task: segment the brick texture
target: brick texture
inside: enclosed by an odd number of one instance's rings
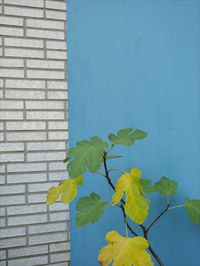
[[[46,194],[49,187],[54,186],[68,177],[66,171],[65,166],[62,162],[66,153],[68,136],[67,107],[66,48],[66,0],[0,0],[0,56],[0,178],[0,266],[32,266],[41,265],[68,266],[70,261],[69,222],[69,207],[59,202],[51,206],[46,205]]]

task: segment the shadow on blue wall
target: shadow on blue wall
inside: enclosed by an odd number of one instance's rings
[[[95,135],[105,139],[109,133],[125,127],[139,128],[148,131],[149,135],[145,140],[138,142],[131,148],[116,148],[116,154],[123,154],[127,159],[118,159],[108,165],[128,170],[131,166],[142,169],[144,178],[151,178],[156,181],[164,175],[179,182],[178,197],[172,197],[172,203],[182,203],[183,197],[199,198],[200,192],[200,141],[199,137],[200,115],[199,109],[200,105],[199,81],[200,75],[200,50],[199,1],[134,1],[68,0],[68,7],[69,107],[70,146],[74,145],[78,140],[85,139]],[[160,220],[150,235],[152,245],[167,266],[200,266],[200,241],[199,228],[189,220],[183,209],[173,210]],[[75,228],[74,223],[75,212],[73,202],[71,210],[71,234],[72,266],[98,266],[97,257],[99,251],[106,243],[104,238],[109,229],[124,233],[120,211],[112,207],[108,207],[104,216],[99,223],[81,228]],[[103,200],[111,200],[111,191],[104,180],[99,176],[89,174],[83,178],[85,184],[80,190],[80,196],[85,196],[94,191],[102,195]],[[147,222],[152,220],[165,206],[165,202],[158,197],[154,197],[152,204],[155,208]]]

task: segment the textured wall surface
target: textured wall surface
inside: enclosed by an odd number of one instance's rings
[[[66,142],[68,138],[67,121],[66,48],[66,1],[22,0],[1,0],[0,5],[1,16],[0,21],[0,53],[1,57],[0,62],[0,142],[0,227],[0,265],[14,266],[49,265],[66,266],[69,259],[69,248],[68,224],[69,216],[68,207],[58,203],[49,207],[45,204],[46,193],[49,187],[66,178],[65,166],[62,162],[65,156]]]

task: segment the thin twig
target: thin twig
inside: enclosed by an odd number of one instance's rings
[[[165,214],[169,209],[170,204],[168,202],[167,206],[160,214],[149,226],[147,229],[147,233],[153,225],[159,220],[161,216]]]

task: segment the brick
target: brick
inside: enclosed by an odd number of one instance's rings
[[[50,69],[64,69],[65,67],[65,63],[61,61],[45,60],[39,60],[31,59],[33,60],[29,59],[31,60],[27,60],[27,67],[33,68]]]
[[[47,50],[47,58],[54,59],[66,59],[67,57],[67,53],[64,51],[59,51]]]
[[[64,119],[64,112],[54,111],[27,111],[27,119],[32,120],[59,120]]]
[[[23,19],[21,18],[9,16],[5,16],[1,15],[0,20],[0,24],[3,25],[10,25],[19,26],[23,26]]]
[[[67,171],[62,171],[64,172],[49,173],[49,179],[50,181],[54,181],[67,180],[65,179],[69,178]]]
[[[1,265],[2,266],[7,266],[7,262],[4,260],[5,261],[0,261]]]
[[[39,265],[48,263],[48,256],[46,255],[44,256],[30,257],[30,256],[26,258],[18,259],[9,260],[8,262],[8,266],[24,265],[28,266]]]
[[[2,122],[0,122],[0,130],[3,130],[4,128],[4,123]]]
[[[5,164],[0,163],[0,173],[4,173],[5,171]],[[1,179],[1,178],[0,177],[0,179]]]
[[[68,129],[68,124],[65,120],[65,122],[55,121],[53,122],[48,122],[48,128],[51,129],[55,129],[53,130],[57,129],[61,129],[66,130]]]
[[[3,81],[4,80],[0,79],[0,87],[3,87]]]
[[[37,109],[52,110],[59,109],[63,110],[64,108],[64,102],[58,101],[30,101],[26,102],[26,109],[30,109],[32,110]],[[0,105],[1,107],[1,102]]]
[[[7,177],[7,181],[8,185],[10,183],[26,183],[39,182],[43,182],[47,180],[46,177],[46,173],[37,173],[37,174],[35,173],[25,174],[21,173],[23,174],[18,174],[10,175],[10,173]]]
[[[12,164],[12,163],[7,165],[7,172],[26,172],[41,171],[45,171],[47,170],[47,166],[46,163],[14,163]]]
[[[37,234],[53,232],[60,231],[66,231],[67,228],[66,223],[62,222],[62,223],[57,222],[59,223],[52,223],[39,225],[29,226],[29,233],[32,234]]]
[[[59,241],[66,241],[67,239],[67,235],[62,233],[52,233],[50,234],[51,233],[43,235],[41,233],[40,237],[36,236],[33,236],[29,238],[29,244],[37,244],[50,243],[54,242],[52,243]]]
[[[69,211],[69,205],[68,204],[64,204],[61,202],[55,202],[54,204],[50,205],[49,204],[49,208],[50,212],[57,211],[65,211],[65,212]]]
[[[33,224],[47,222],[47,215],[45,214],[35,214],[33,215],[25,215],[21,217],[8,217],[8,225],[11,226],[18,225]]]
[[[38,121],[34,121],[26,122],[28,121],[22,122],[16,121],[14,122],[7,122],[6,125],[6,130],[12,130],[14,131],[27,130],[25,131],[34,130],[32,131],[37,130],[45,130],[46,128],[45,122]]]
[[[1,238],[0,244],[0,248],[6,248],[11,247],[22,246],[26,244],[26,238],[24,237],[20,237],[16,238],[2,239]]]
[[[57,186],[59,184],[57,183],[40,183],[36,184],[29,184],[28,187],[28,192],[47,192],[49,188],[53,186]]]
[[[0,116],[1,120],[17,119],[23,119],[23,112],[19,112],[18,110],[18,112],[14,111],[0,111]]]
[[[9,15],[27,17],[43,17],[44,14],[42,9],[25,8],[19,7],[5,6],[4,9],[5,14]],[[15,1],[17,0],[12,0]],[[28,2],[27,0],[26,3]]]
[[[5,208],[0,208],[0,216],[5,216]]]
[[[8,153],[10,154],[0,154],[0,161],[3,162],[14,162],[23,161],[24,159],[24,154],[22,153],[10,153],[12,154]]]
[[[43,58],[44,56],[44,51],[42,50],[27,49],[23,48],[24,49],[20,48],[5,48],[5,56],[17,57],[32,58]]]
[[[27,90],[9,90],[7,89],[5,93],[6,98],[17,99],[44,99],[45,97],[45,92],[41,91]]]
[[[14,77],[23,78],[24,76],[24,70],[14,69],[1,69],[0,73],[0,77],[6,77],[4,78],[10,77]]]
[[[0,227],[4,227],[5,225],[5,218],[0,218]]]
[[[65,150],[65,142],[33,142],[31,143],[27,143],[27,149],[32,151],[35,150],[41,150],[41,151],[45,150],[49,151],[47,150]],[[1,148],[1,143],[0,146]]]
[[[9,143],[3,142],[5,143],[0,143],[0,151],[4,152],[9,151],[23,151],[24,149],[24,143]]]
[[[21,236],[26,234],[26,228],[24,227],[14,227],[16,228],[11,228],[1,229],[0,232],[0,238],[4,238],[17,236]]]
[[[48,161],[61,160],[65,158],[66,157],[66,153],[64,152],[47,152],[31,153],[31,152],[27,154],[27,157],[28,161]]]
[[[23,109],[24,107],[24,105],[22,101],[12,101],[0,100],[0,109],[5,109],[3,110],[8,109]]]
[[[5,182],[5,176],[0,175],[0,184],[4,184]]]
[[[17,0],[18,1],[14,0],[4,0],[5,5],[6,4],[13,5],[11,4],[16,5],[24,6],[37,7],[44,7],[44,1],[42,0]]]
[[[68,131],[60,132],[56,131],[54,132],[49,132],[48,135],[48,139],[51,140],[67,140],[68,138]]]
[[[28,78],[39,79],[64,79],[65,77],[65,75],[63,71],[54,71],[50,70],[52,71],[46,70],[27,70],[27,76]]]
[[[50,244],[50,253],[55,252],[63,251],[71,249],[70,248],[70,243],[68,242],[64,242],[62,243],[58,243]]]
[[[47,41],[46,44],[47,49],[61,50],[65,50],[67,49],[66,45],[67,45],[65,41]]]
[[[64,31],[54,31],[48,30],[32,29],[27,29],[27,36],[29,37],[33,37],[45,39],[59,39],[64,40],[65,36]]]
[[[1,196],[0,206],[1,204],[1,206],[6,205],[6,206],[9,205],[14,205],[21,204],[25,203],[25,196],[23,195],[16,195],[14,196]]]
[[[32,39],[18,38],[5,38],[5,46],[21,47],[32,48],[43,48],[44,44],[43,46],[43,41],[41,40]]]
[[[7,207],[7,211],[8,215],[15,215],[30,214],[39,213],[43,213],[47,211],[47,205],[45,204],[36,204],[32,205],[16,206]]]
[[[54,9],[55,11],[55,9],[66,10],[66,4],[63,0],[63,2],[55,1],[46,1],[46,8],[50,9]]]
[[[69,212],[59,212],[55,213],[50,213],[50,220],[51,222],[58,221],[65,221],[69,220]]]
[[[0,133],[0,141],[3,141],[4,139],[4,134],[2,133]]]
[[[62,161],[58,162],[50,162],[49,165],[49,169],[50,171],[55,170],[66,170],[66,164],[62,163],[64,162]]]
[[[0,58],[0,66],[3,67],[14,67],[12,66],[17,67],[24,67],[24,61],[20,59],[14,59],[4,58]]]
[[[50,256],[50,262],[52,263],[66,261],[70,260],[70,254],[65,252],[64,253],[52,254]]]
[[[1,185],[0,188],[0,195],[6,194],[4,195],[14,194],[25,193],[25,185],[9,185],[11,186],[5,185]]]
[[[16,80],[12,79],[10,80],[6,80],[6,88],[13,88],[24,89],[22,88],[27,89],[44,89],[45,87],[45,83],[44,81],[26,80],[24,79],[20,80]]]
[[[48,99],[66,99],[67,97],[67,92],[63,91],[64,92],[60,91],[49,91],[48,94]]]
[[[25,256],[37,255],[38,254],[48,253],[48,246],[46,245],[40,245],[38,246],[26,247],[13,249],[9,250],[8,251],[8,256],[9,258],[13,258]]]
[[[6,259],[6,251],[4,250],[0,250],[0,257],[1,261],[2,259]]]
[[[7,140],[12,141],[35,140],[45,140],[46,138],[46,132],[14,132],[10,133],[8,133],[6,134]]]
[[[7,27],[3,26],[5,27],[0,27],[0,35],[5,36],[23,36],[23,30],[22,28],[12,27]]]
[[[49,89],[53,89],[66,90],[67,89],[67,85],[66,81],[49,81],[47,82],[48,86]]]
[[[47,10],[46,13],[46,18],[50,18],[60,20],[66,20],[66,12],[60,11],[55,11]]]
[[[28,197],[28,202],[31,203],[45,203],[46,201],[46,193],[42,194],[30,194]]]
[[[45,28],[50,29],[56,29],[60,30],[63,29],[64,31],[64,22],[59,21],[55,21],[44,19],[46,20],[36,19],[27,19],[27,27],[32,27],[42,29],[42,28],[47,29]]]

